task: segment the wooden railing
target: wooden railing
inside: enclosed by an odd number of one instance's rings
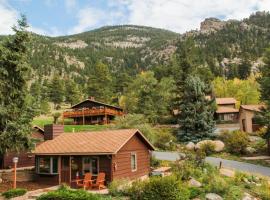
[[[64,118],[81,117],[86,116],[91,116],[108,115],[119,116],[123,115],[123,112],[121,111],[104,107],[106,108],[101,108],[89,109],[87,108],[79,110],[67,111],[64,112],[63,115]]]

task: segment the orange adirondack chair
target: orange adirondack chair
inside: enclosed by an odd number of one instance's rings
[[[91,181],[90,186],[90,188],[96,187],[100,190],[101,188],[105,188],[105,173],[102,172],[98,174],[97,179]]]
[[[85,189],[88,187],[90,187],[92,175],[91,173],[85,173],[84,178],[85,179],[80,179],[76,180],[76,183],[78,187],[83,187]]]

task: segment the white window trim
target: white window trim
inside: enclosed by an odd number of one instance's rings
[[[96,176],[97,175],[98,175],[99,171],[99,157],[95,156],[86,156],[82,157],[82,173],[84,176],[84,159],[86,158],[90,158],[91,161],[89,162],[91,163],[90,166],[90,173],[92,173],[92,175]],[[97,160],[97,174],[94,174],[92,172],[92,158],[96,158]]]
[[[136,152],[132,152],[131,155],[131,171],[133,172],[137,171],[137,156]],[[133,169],[132,162],[133,155],[135,158],[135,169]]]
[[[36,171],[38,174],[51,175],[55,175],[59,174],[59,173],[58,169],[59,170],[57,167],[57,173],[54,173],[53,170],[53,158],[55,157],[49,157],[50,159],[50,171],[49,173],[41,172],[40,171],[40,158],[42,157],[37,157],[36,166]],[[57,159],[57,165],[59,164]]]

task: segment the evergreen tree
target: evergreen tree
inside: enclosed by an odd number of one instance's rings
[[[72,80],[68,80],[66,83],[65,88],[66,86],[66,90],[65,94],[66,98],[66,102],[72,104],[72,105],[79,102],[81,95],[81,93],[77,84]]]
[[[251,65],[248,59],[246,58],[244,58],[242,62],[238,67],[238,74],[240,79],[247,79],[249,76],[251,72]]]
[[[32,103],[30,100],[27,89],[27,82],[30,76],[30,69],[27,58],[28,43],[30,38],[28,32],[26,31],[27,25],[26,17],[22,16],[20,20],[18,20],[18,25],[13,27],[15,34],[9,38],[0,45],[0,153],[3,153],[7,150],[18,150],[30,148],[31,142],[30,143],[31,124],[35,112],[32,108]]]
[[[113,93],[112,92],[112,79],[108,66],[103,63],[99,61],[95,64],[91,74],[89,77],[87,85],[87,92],[88,96],[92,96],[101,101],[107,102],[109,103]]]
[[[55,75],[51,81],[49,85],[48,91],[49,93],[49,97],[50,101],[54,103],[56,109],[64,100],[64,85],[63,81],[58,77],[60,76]]]
[[[270,155],[270,48],[268,48],[265,53],[264,60],[265,65],[262,66],[260,70],[261,74],[261,76],[258,80],[259,84],[260,84],[261,100],[262,101],[264,102],[266,106],[258,116],[262,124],[266,126],[266,132],[264,136],[264,137],[267,141],[268,147],[268,151]]]
[[[213,118],[214,110],[213,101],[206,100],[206,93],[209,92],[209,89],[205,83],[201,81],[199,77],[193,76],[188,76],[188,77],[184,84],[184,90],[179,109],[180,113],[178,119],[180,127],[179,138],[182,141],[192,141],[196,142],[206,138],[209,138],[213,132],[215,125]]]

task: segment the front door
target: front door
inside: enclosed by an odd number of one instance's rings
[[[70,182],[70,157],[68,156],[62,156],[61,159],[61,183],[64,183],[69,184]]]

